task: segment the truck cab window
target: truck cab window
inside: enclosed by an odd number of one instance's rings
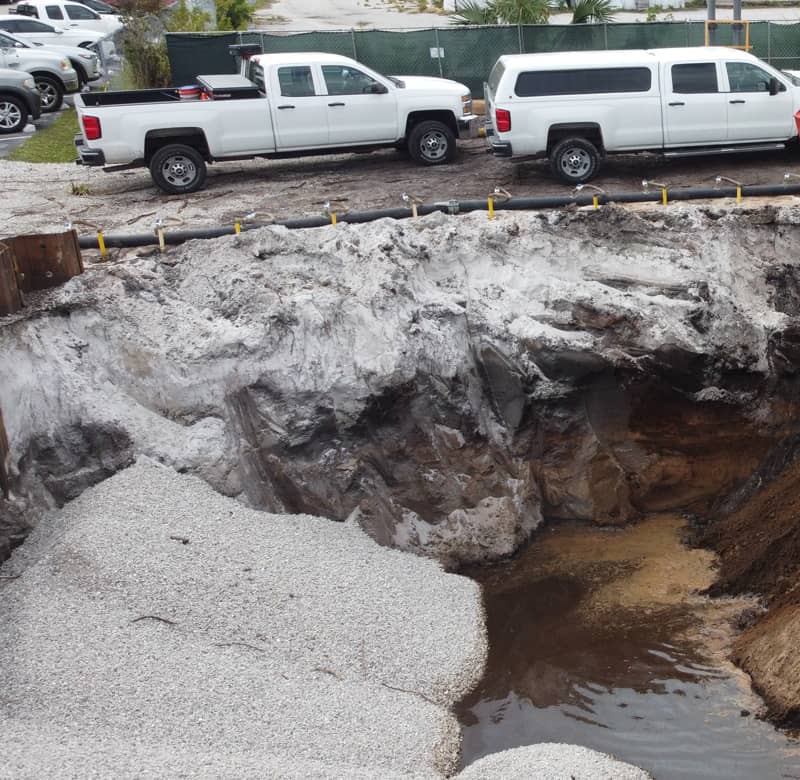
[[[100,16],[90,9],[82,6],[65,6],[67,15],[70,19],[85,20],[96,20]]]
[[[53,19],[58,19],[60,20],[64,18],[61,8],[59,6],[51,5],[46,6],[46,11],[48,18]]]
[[[692,63],[672,65],[671,69],[673,92],[683,94],[715,93],[719,92],[716,65],[713,61],[708,63]]]
[[[311,70],[310,66],[300,66],[298,67],[282,67],[278,69],[278,78],[282,96],[291,97],[303,97],[315,95],[315,92]]]
[[[771,75],[762,69],[750,63],[744,62],[727,62],[726,66],[731,92],[769,92]]]
[[[330,65],[321,67],[326,84],[328,95],[372,94],[381,91],[381,84],[367,74],[348,66]]]

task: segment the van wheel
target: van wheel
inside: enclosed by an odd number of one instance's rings
[[[35,83],[41,97],[41,110],[45,113],[50,113],[59,110],[63,104],[64,90],[62,83],[50,75],[44,74],[34,74]]]
[[[170,144],[157,150],[151,160],[149,167],[152,179],[159,188],[168,194],[183,194],[198,191],[203,185],[206,178],[206,163],[198,151],[192,147],[181,144]]]
[[[550,162],[553,173],[567,183],[574,184],[587,181],[595,175],[599,167],[599,154],[597,148],[590,142],[583,138],[567,138],[558,143],[550,153]]]
[[[448,126],[438,121],[430,120],[421,122],[413,127],[409,135],[408,144],[408,149],[411,156],[416,162],[426,165],[436,165],[450,162],[454,159],[456,151],[455,136]]]

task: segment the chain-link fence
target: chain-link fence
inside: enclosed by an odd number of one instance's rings
[[[482,94],[482,85],[496,60],[501,54],[580,50],[661,48],[704,45],[706,37],[705,21],[687,20],[674,22],[456,27],[409,30],[357,30],[277,34],[264,31],[249,31],[238,33],[168,33],[167,42],[174,86],[190,83],[201,73],[233,73],[237,67],[228,53],[228,45],[235,43],[260,43],[265,52],[317,51],[346,55],[382,73],[397,75],[422,75],[447,77],[466,84],[475,95]],[[800,68],[800,23],[749,22],[750,52],[779,68]],[[732,45],[738,33],[744,41],[744,30],[737,31],[733,25],[717,24],[713,41],[720,45]]]

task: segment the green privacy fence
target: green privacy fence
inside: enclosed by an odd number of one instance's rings
[[[403,30],[353,30],[278,34],[265,31],[249,31],[238,33],[168,33],[167,44],[174,86],[191,83],[199,74],[235,72],[235,65],[226,48],[232,43],[260,43],[266,52],[321,51],[349,56],[380,72],[395,75],[418,75],[441,76],[465,83],[476,96],[482,94],[482,85],[497,58],[502,54],[578,50],[656,48],[679,46],[703,46],[705,41],[704,21],[670,22],[462,27]],[[779,68],[800,68],[800,23],[760,22],[749,24],[751,52]],[[720,24],[715,34],[717,44],[730,45],[734,42],[732,25]]]

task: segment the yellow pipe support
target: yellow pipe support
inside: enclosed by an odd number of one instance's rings
[[[235,235],[236,234],[240,234],[241,230],[241,226],[240,222],[237,221],[234,226]]]
[[[101,253],[101,257],[105,259],[107,256],[107,251],[102,231],[98,230],[97,233],[98,245]]]
[[[668,204],[668,199],[667,188],[665,187],[663,188],[662,189],[662,205],[665,206]]]
[[[337,218],[335,212],[331,212],[330,218],[331,222],[331,225],[334,226],[337,224]]]
[[[599,201],[598,196],[599,195],[595,194],[592,199],[594,209],[599,209]]]
[[[413,218],[417,218],[418,214],[417,203],[412,201],[411,207],[412,215]]]
[[[165,247],[164,228],[158,228],[157,233],[160,251],[161,253],[165,253]]]
[[[489,195],[488,200],[488,215],[490,220],[494,220],[494,204],[493,197]]]
[[[741,203],[742,199],[742,189],[741,185],[737,185],[737,189],[736,198],[737,203]]]

